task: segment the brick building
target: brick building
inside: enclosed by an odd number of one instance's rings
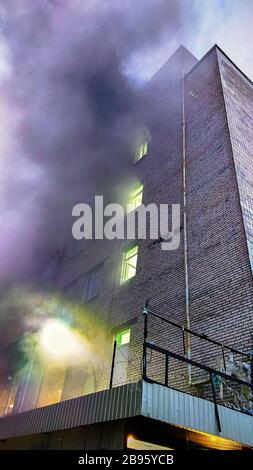
[[[33,401],[27,399],[22,388],[22,407],[13,401],[14,413],[6,413],[6,406],[2,406],[3,417],[0,421],[1,448],[87,448],[154,448],[158,445],[170,448],[194,447],[238,449],[253,445],[252,388],[245,390],[245,383],[233,382],[234,378],[250,383],[253,324],[252,312],[253,304],[253,190],[252,152],[253,134],[253,84],[218,47],[214,47],[199,61],[182,46],[147,84],[143,104],[147,110],[146,129],[133,161],[137,182],[131,193],[131,203],[135,209],[140,203],[181,204],[180,247],[174,251],[161,251],[161,240],[119,241],[97,240],[87,242],[87,248],[65,260],[58,275],[57,284],[71,301],[82,303],[100,332],[97,339],[103,358],[88,372],[81,364],[60,372],[50,396],[42,390],[50,385],[50,373],[42,375],[40,382],[33,390]],[[147,340],[151,346],[143,359],[144,316],[142,312],[148,298],[148,319]],[[113,368],[111,368],[113,344],[115,344]],[[214,370],[232,377],[219,376]],[[147,368],[143,377],[143,361]],[[215,407],[212,400],[215,387]],[[165,350],[174,353],[167,357]]]

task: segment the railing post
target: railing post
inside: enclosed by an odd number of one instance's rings
[[[142,379],[145,380],[146,380],[147,374],[147,362],[146,353],[147,355],[146,350],[147,350],[146,346],[146,342],[144,342],[143,345],[143,362]]]
[[[110,383],[109,388],[112,388],[113,383],[114,367],[115,363],[115,359],[117,343],[116,339],[115,339],[113,347],[113,351],[112,360],[111,368]]]
[[[148,333],[148,299],[147,299],[144,307],[143,308],[144,323],[143,340],[143,361],[142,379],[145,380],[147,376],[147,357],[146,359],[147,351],[146,344]]]
[[[144,341],[148,340],[147,339],[148,333],[148,328],[147,330],[148,325],[148,321],[147,317],[148,313],[148,302],[149,302],[147,298],[144,308],[143,306],[144,323],[144,331],[143,335],[144,337]]]
[[[218,428],[219,432],[221,432],[221,427],[219,415],[217,401],[216,402],[216,397],[215,388],[213,380],[213,375],[211,371],[210,374],[210,378],[212,389],[214,403],[215,415]]]

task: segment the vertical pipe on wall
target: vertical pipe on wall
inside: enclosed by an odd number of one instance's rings
[[[147,349],[146,345],[148,333],[148,317],[147,319],[148,312],[148,307],[149,303],[147,298],[144,308],[143,306],[143,310],[144,321],[143,340],[143,356],[142,360],[143,364],[142,373],[142,379],[145,380],[147,376]]]
[[[185,108],[185,72],[183,72],[182,79],[182,142],[183,164],[183,223],[184,245],[184,263],[185,285],[185,303],[186,325],[189,330],[190,328],[190,324],[189,301],[189,291],[188,268],[188,254],[187,231],[187,201],[186,178],[186,131]],[[187,356],[190,360],[191,356],[190,337],[190,333],[187,333],[186,342]],[[191,384],[192,377],[191,376],[191,366],[192,365],[188,364],[188,376],[189,384]]]

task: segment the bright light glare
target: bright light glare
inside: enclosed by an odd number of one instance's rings
[[[85,345],[82,338],[75,332],[71,328],[64,324],[61,320],[55,319],[48,319],[44,324],[41,329],[39,333],[39,342],[43,352],[54,360],[61,360],[61,361],[77,359],[85,355]]]

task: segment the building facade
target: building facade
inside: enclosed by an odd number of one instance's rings
[[[253,90],[252,83],[218,47],[214,47],[199,61],[182,46],[147,84],[143,99],[146,128],[133,160],[136,183],[128,197],[134,211],[141,204],[181,204],[180,246],[176,251],[161,250],[162,240],[91,240],[83,250],[62,263],[57,279],[57,284],[69,301],[80,304],[93,323],[93,345],[98,352],[98,360],[88,366],[77,364],[59,370],[44,370],[39,381],[31,387],[28,383],[17,388],[12,410],[6,406],[10,397],[6,394],[0,425],[1,448],[67,448],[75,445],[79,448],[185,448],[187,442],[193,447],[239,449],[252,446],[253,416],[252,388],[233,381],[233,377],[251,384],[251,359],[253,324],[253,284],[252,280],[253,246]],[[152,347],[143,358],[143,339],[175,355],[168,357]],[[219,371],[231,376],[231,383],[225,378],[211,371]],[[91,407],[89,416],[80,411],[85,401],[85,406]],[[156,402],[161,399],[168,404],[161,410]],[[147,314],[148,326],[145,339],[144,318]],[[214,408],[212,385],[215,389],[217,403]],[[147,369],[143,377],[143,360]],[[18,389],[22,397],[18,401]],[[95,417],[93,407],[98,410]],[[116,400],[116,410],[112,404]]]

